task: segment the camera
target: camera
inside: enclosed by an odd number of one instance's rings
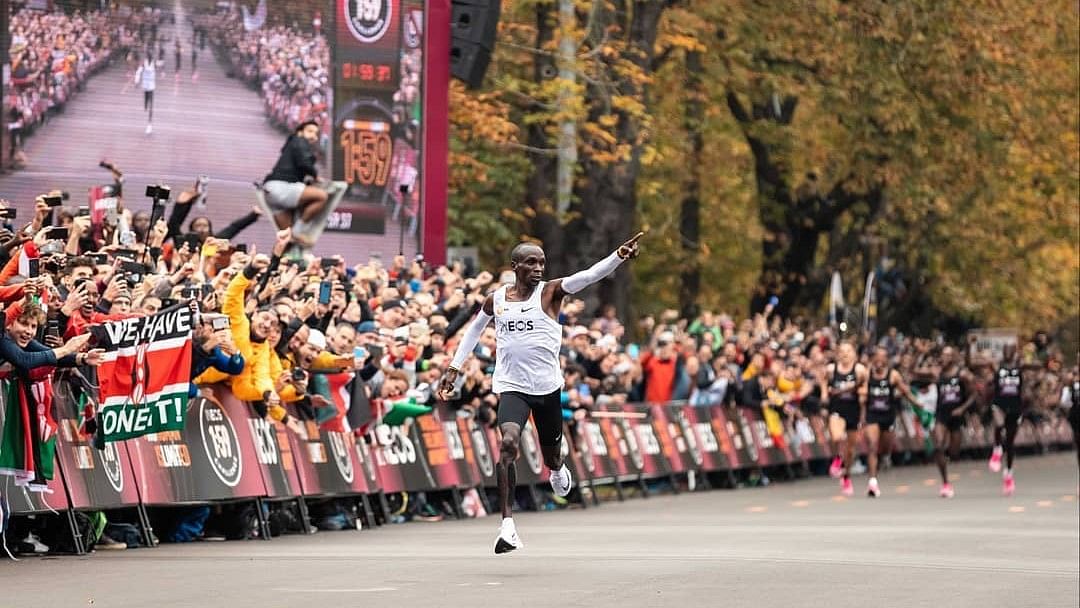
[[[293,368],[291,371],[291,379],[295,382],[303,382],[306,377],[304,370],[297,368]]]
[[[212,318],[211,325],[214,331],[225,330],[230,329],[230,322],[228,317],[224,316],[220,316]]]
[[[17,215],[17,209],[13,208],[7,208],[3,209],[0,209],[0,218],[5,219],[16,219]]]
[[[69,237],[69,229],[65,227],[58,227],[54,226],[46,232],[46,240],[54,240],[67,241]]]
[[[170,198],[171,190],[168,186],[157,184],[146,186],[145,196],[154,200],[155,202],[160,201],[166,201]]]
[[[90,216],[90,208],[87,206],[79,206],[76,213],[76,217],[86,217]]]
[[[64,198],[62,195],[43,195],[41,198],[47,207],[53,208],[61,206],[63,202]]]

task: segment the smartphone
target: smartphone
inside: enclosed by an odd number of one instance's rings
[[[382,360],[384,355],[383,348],[379,345],[372,344],[368,346],[370,354],[374,361],[378,362]]]
[[[369,353],[364,347],[360,346],[356,346],[354,349],[354,359],[359,362],[363,362],[367,360]]]
[[[318,303],[325,305],[330,303],[332,291],[332,284],[328,281],[321,281],[319,286]]]
[[[61,206],[63,202],[63,198],[61,195],[57,195],[49,196],[47,195],[42,197],[43,201],[48,207],[53,208]]]
[[[337,267],[340,261],[335,258],[330,257],[328,258],[322,258],[320,261],[320,267],[323,269],[327,269]]]
[[[768,301],[768,305],[772,307],[776,307],[777,306],[779,302],[779,298],[775,295],[770,297]]]
[[[104,253],[92,253],[88,255],[94,263],[96,265],[103,265],[108,264],[108,255]]]
[[[637,360],[640,354],[640,350],[638,344],[630,344],[627,348],[627,353],[632,359]]]
[[[59,240],[66,241],[69,237],[69,229],[65,227],[51,227],[46,233],[46,240]]]
[[[60,337],[61,334],[60,329],[59,319],[53,318],[49,318],[46,323],[45,334],[47,336],[53,336]]]
[[[39,268],[39,258],[27,258],[28,265],[27,278],[35,278],[39,276],[40,269]]]

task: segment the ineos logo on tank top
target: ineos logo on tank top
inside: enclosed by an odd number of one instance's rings
[[[942,404],[957,404],[963,401],[963,387],[959,376],[953,376],[951,377],[942,379],[939,383],[939,399]]]
[[[888,377],[892,374],[888,373],[884,378],[873,378],[869,385],[868,389],[870,400],[870,408],[874,410],[883,411],[891,409],[891,402],[893,394],[893,388]]]
[[[496,363],[493,378],[493,392],[500,394],[513,391],[529,395],[546,395],[558,390],[564,385],[559,359],[562,335],[562,327],[543,310],[542,298],[545,282],[540,282],[525,301],[507,301],[507,286],[500,288],[493,296],[493,311],[495,315],[496,343]]]
[[[1021,379],[1021,371],[1017,368],[1002,368],[998,370],[997,384],[999,395],[1004,396],[1018,396],[1020,393]]]

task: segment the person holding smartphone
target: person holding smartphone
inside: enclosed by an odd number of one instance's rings
[[[480,310],[462,339],[454,356],[441,381],[439,396],[444,402],[454,398],[458,378],[463,365],[476,346],[489,322],[495,321],[496,357],[492,391],[498,395],[498,421],[501,434],[500,457],[496,468],[502,521],[494,549],[497,555],[522,548],[512,516],[512,496],[516,483],[515,462],[519,453],[521,432],[531,415],[539,436],[544,461],[551,471],[550,482],[555,495],[563,497],[570,493],[573,483],[561,451],[563,426],[561,396],[564,381],[559,356],[563,331],[557,320],[563,300],[614,273],[623,261],[637,257],[639,249],[638,241],[645,233],[638,233],[605,258],[588,269],[565,278],[545,281],[546,256],[540,247],[531,243],[519,244],[511,254],[511,267],[515,274],[515,283],[504,286],[486,297]]]

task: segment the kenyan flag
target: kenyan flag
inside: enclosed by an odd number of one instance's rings
[[[98,348],[106,349],[104,361],[98,372],[100,391],[98,421],[105,441],[116,441],[153,433],[183,429],[187,403],[191,368],[191,344],[192,312],[187,306],[171,308],[151,316],[127,319],[91,328]]]

